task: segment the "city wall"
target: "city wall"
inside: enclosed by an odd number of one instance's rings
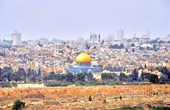
[[[95,98],[99,98],[98,99],[102,97],[104,98],[111,97],[119,97],[121,96],[123,98],[138,97],[136,98],[145,97],[151,97],[155,95],[160,96],[170,97],[170,85],[122,85],[118,86],[90,86],[86,87],[82,86],[78,87],[54,87],[36,88],[0,88],[0,101],[2,101],[6,99],[17,98],[87,98],[87,100],[89,96],[92,96],[95,100]]]

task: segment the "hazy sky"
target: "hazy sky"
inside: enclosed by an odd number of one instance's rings
[[[11,38],[11,33],[16,30],[22,33],[22,39],[33,39],[45,37],[46,38],[52,38],[54,37],[60,39],[77,39],[77,37],[89,38],[91,32],[98,34],[100,34],[102,38],[112,34],[116,37],[116,31],[120,28],[124,30],[125,36],[127,38],[134,36],[135,29],[138,37],[140,37],[147,32],[147,29],[150,33],[151,37],[155,38],[159,36],[163,37],[168,34],[170,34],[170,0],[126,0],[121,1],[117,0],[97,0],[90,1],[84,0],[79,0],[71,1],[73,0],[62,1],[64,0],[59,1],[55,0],[51,1],[47,0],[26,0],[28,1],[20,0],[0,0],[0,32],[1,38]]]

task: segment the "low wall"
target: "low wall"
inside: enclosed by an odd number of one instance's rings
[[[85,86],[75,87],[54,87],[36,88],[0,88],[0,100],[11,98],[30,98],[34,96],[34,95],[38,98],[68,98],[78,98],[89,97],[90,95],[93,97],[120,97],[118,96],[127,97],[145,97],[154,95],[165,96],[170,96],[170,85],[124,85],[126,86],[123,85],[119,86],[91,86],[83,87]]]

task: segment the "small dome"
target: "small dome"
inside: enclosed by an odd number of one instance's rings
[[[80,53],[76,58],[76,62],[82,63],[85,62],[83,63],[88,63],[89,62],[90,64],[91,60],[91,59],[89,55],[84,52]]]

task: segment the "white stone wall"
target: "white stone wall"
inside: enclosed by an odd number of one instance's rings
[[[42,88],[46,86],[43,84],[19,84],[18,83],[17,88]]]

